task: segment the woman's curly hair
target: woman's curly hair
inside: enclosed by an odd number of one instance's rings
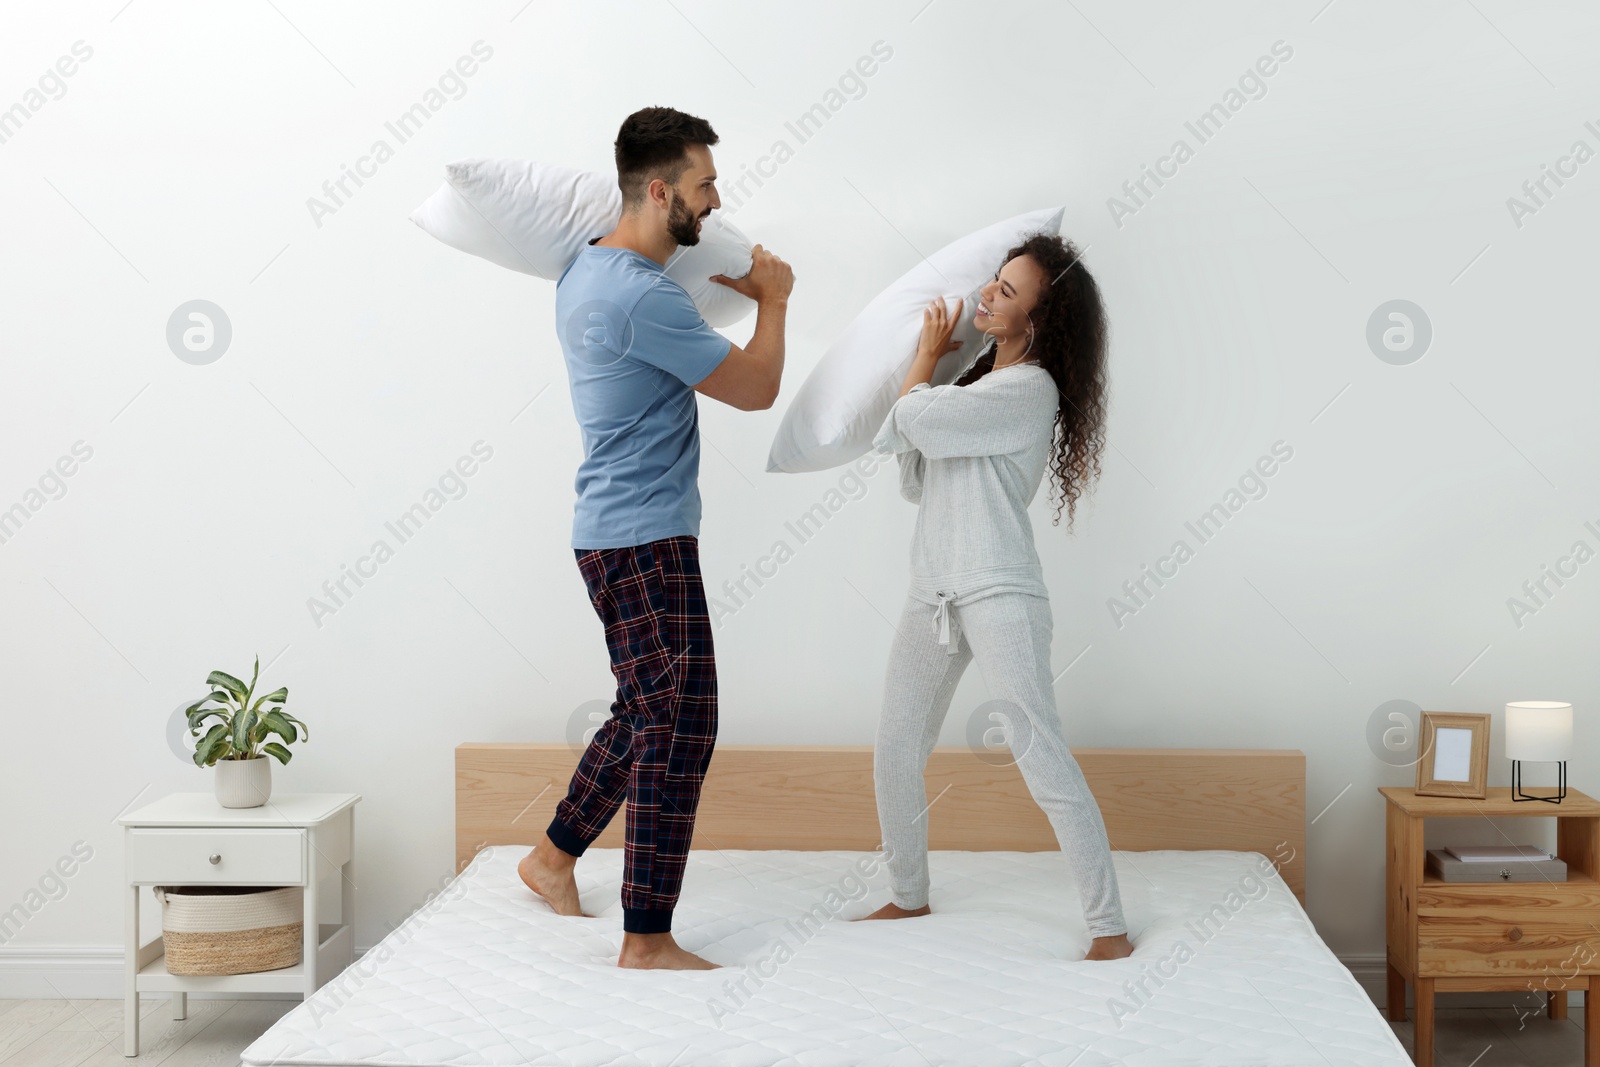
[[[1081,262],[1080,253],[1072,242],[1052,234],[1034,234],[1007,252],[1005,262],[1026,254],[1042,269],[1047,282],[1030,317],[1034,333],[1026,358],[1036,358],[1054,379],[1060,398],[1057,413],[1051,469],[1060,497],[1052,524],[1059,524],[1061,509],[1065,506],[1070,531],[1079,497],[1101,473],[1101,456],[1105,442],[1107,337],[1108,326],[1097,283]],[[993,369],[997,345],[991,339],[972,365],[953,383],[960,386],[969,385]]]

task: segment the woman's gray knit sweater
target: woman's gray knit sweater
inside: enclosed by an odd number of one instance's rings
[[[991,371],[969,385],[917,386],[896,401],[872,444],[880,454],[896,453],[901,475],[901,496],[920,505],[912,545],[910,594],[925,603],[962,602],[1005,590],[1048,596],[1035,546],[1028,507],[1042,481],[1053,445],[1059,395],[1052,375],[1036,362],[1024,361]]]

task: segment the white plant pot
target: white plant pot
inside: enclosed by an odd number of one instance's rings
[[[264,805],[271,796],[271,758],[262,756],[247,760],[220,759],[214,764],[215,774],[214,785],[215,795],[221,806],[229,808],[250,808]]]

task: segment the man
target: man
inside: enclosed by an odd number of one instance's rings
[[[618,687],[609,718],[587,748],[543,840],[518,864],[522,880],[562,915],[581,915],[573,870],[577,859],[628,800],[622,897],[624,934],[618,966],[634,968],[709,969],[717,966],[679,947],[669,932],[690,844],[700,789],[715,741],[717,692],[711,628],[697,557],[699,525],[697,392],[745,411],[770,409],[778,394],[783,369],[785,314],[794,274],[784,261],[755,245],[752,270],[742,279],[715,279],[758,302],[757,326],[747,348],[734,345],[707,326],[684,289],[662,272],[677,246],[697,244],[702,220],[720,204],[710,150],[719,139],[707,121],[670,108],[645,108],[624,120],[614,147],[624,213],[613,232],[590,241],[557,282],[556,319],[585,454],[577,475],[572,548],[604,633]]]

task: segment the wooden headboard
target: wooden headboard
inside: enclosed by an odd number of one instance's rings
[[[1199,749],[1072,749],[1103,813],[1113,850],[1230,850],[1259,852],[1278,863],[1280,876],[1305,905],[1305,756],[1297,750]],[[702,792],[694,838],[694,848],[874,851],[881,843],[873,786],[873,749],[869,746],[788,746],[717,745]],[[458,872],[487,844],[533,845],[542,836],[580,758],[566,743],[465,743],[456,748],[456,855]],[[929,847],[936,850],[1041,851],[1059,848],[1046,817],[1033,801],[1016,766],[991,764],[965,747],[935,748],[925,773],[930,806]],[[595,847],[623,847],[624,813],[620,810]]]

